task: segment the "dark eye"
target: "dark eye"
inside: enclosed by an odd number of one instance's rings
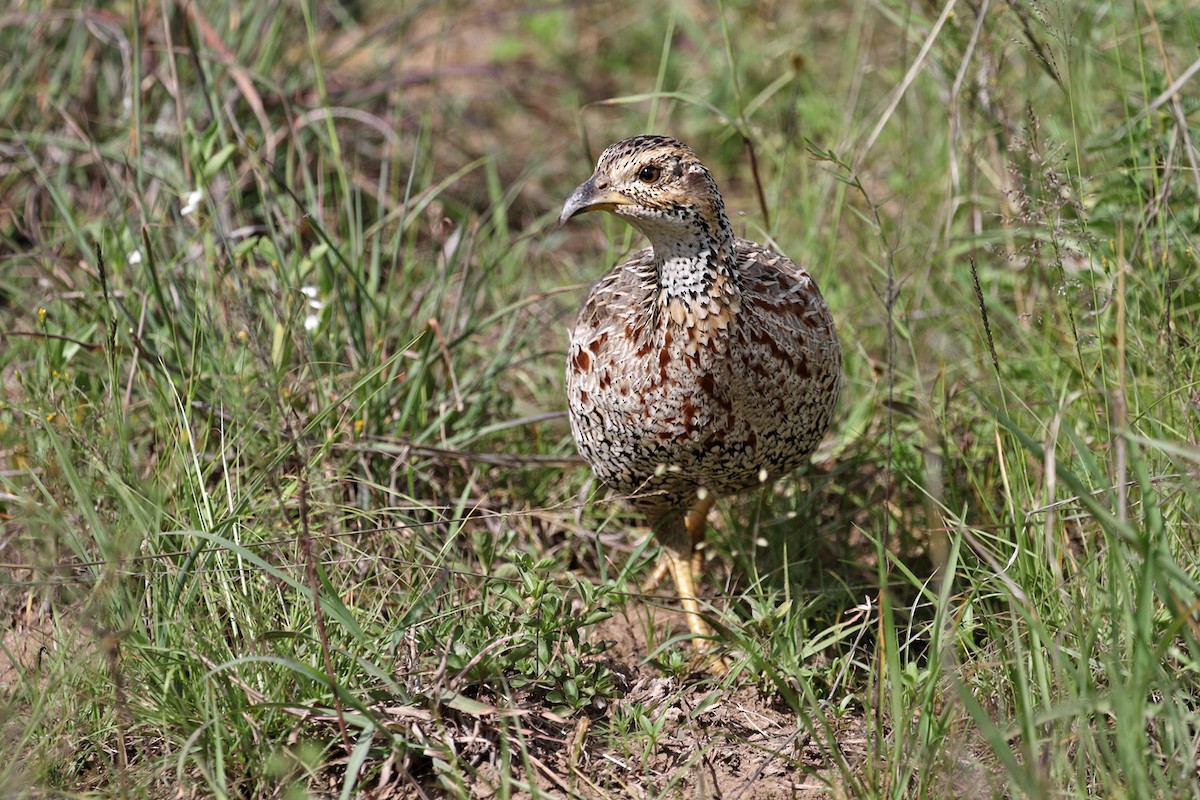
[[[655,165],[646,165],[640,169],[637,175],[638,179],[644,183],[653,183],[658,180],[661,174],[661,169]]]

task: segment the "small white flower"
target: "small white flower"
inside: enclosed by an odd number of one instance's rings
[[[323,307],[323,301],[318,298],[318,289],[314,286],[303,286],[300,291],[308,298],[307,304],[309,308],[315,311],[320,311]]]
[[[180,211],[181,216],[188,216],[194,213],[197,209],[203,197],[203,189],[196,189],[188,194],[185,198],[185,202]]]
[[[318,288],[314,286],[303,286],[299,288],[301,292],[307,299],[307,305],[311,312],[304,318],[304,326],[306,330],[311,331],[315,330],[319,324],[319,313],[323,307],[323,303],[318,297]]]
[[[132,266],[142,263],[143,257],[140,251],[136,250],[128,254],[127,263]]]

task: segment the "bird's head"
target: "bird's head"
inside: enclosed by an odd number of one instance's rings
[[[600,157],[593,175],[576,189],[566,201],[560,217],[560,224],[579,214],[596,210],[608,211],[625,219],[648,237],[659,255],[706,246],[722,249],[732,241],[732,233],[717,186],[710,173],[688,146],[672,138],[654,135],[640,135],[616,143],[608,147]]]

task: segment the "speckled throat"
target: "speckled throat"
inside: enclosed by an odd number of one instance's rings
[[[662,212],[664,219],[654,215],[626,216],[630,223],[649,238],[653,250],[656,278],[665,299],[673,298],[694,299],[699,295],[709,292],[720,277],[736,284],[736,265],[734,261],[734,235],[711,178],[705,173],[705,178],[719,202],[714,206],[691,209],[674,209]]]

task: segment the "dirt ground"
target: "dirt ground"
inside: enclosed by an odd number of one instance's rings
[[[700,671],[681,679],[665,676],[657,667],[644,663],[647,652],[646,630],[653,630],[660,641],[687,629],[682,613],[637,604],[595,627],[592,639],[608,643],[602,659],[618,677],[621,693],[590,719],[573,720],[555,730],[531,723],[529,731],[541,727],[543,736],[531,736],[533,769],[536,785],[554,795],[593,798],[718,798],[729,800],[799,799],[841,797],[838,772],[823,746],[784,704],[743,680],[731,691],[722,688],[719,679]],[[849,763],[856,763],[866,752],[865,724],[860,715],[849,713],[827,721],[836,731],[842,755]],[[621,737],[597,734],[624,706],[642,708],[658,734],[651,737],[643,726],[622,742]],[[480,798],[499,796],[500,776],[484,768],[471,792]],[[526,799],[527,792],[512,796]]]
[[[683,680],[663,676],[652,666],[646,665],[648,614],[660,637],[665,627],[675,632],[687,631],[683,614],[638,605],[598,626],[592,638],[612,642],[606,654],[629,680],[629,691],[613,703],[640,704],[666,723],[657,749],[639,760],[619,759],[599,748],[588,748],[585,768],[593,781],[611,791],[619,787],[631,797],[676,796],[690,798],[739,798],[743,800],[765,800],[769,798],[824,798],[836,796],[837,770],[792,711],[776,698],[765,697],[758,688],[743,682],[730,692],[720,689],[720,681],[695,674]],[[862,719],[847,715],[829,722],[837,727],[844,755],[852,759],[865,752],[865,732]]]

